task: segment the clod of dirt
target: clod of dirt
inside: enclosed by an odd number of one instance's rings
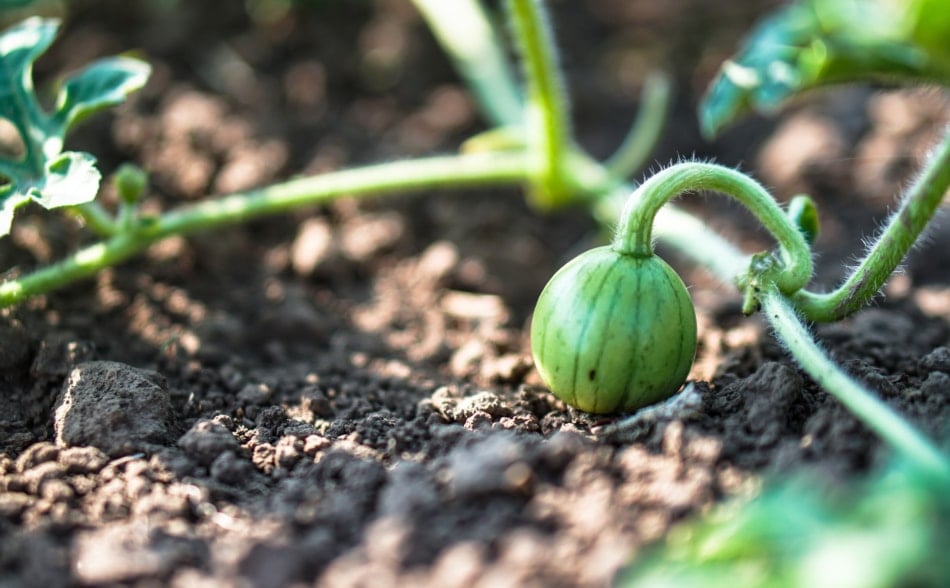
[[[108,462],[108,457],[101,451],[94,447],[78,447],[74,448],[69,448],[59,452],[59,461],[64,467],[68,474],[87,474],[99,472]]]
[[[767,463],[768,448],[774,448],[786,441],[797,440],[800,433],[804,416],[798,412],[804,401],[802,397],[803,381],[801,375],[793,368],[777,362],[766,362],[748,377],[738,379],[704,396],[703,400],[706,413],[715,417],[710,421],[721,434],[724,442],[723,455],[741,464],[761,467]]]
[[[239,444],[231,432],[223,424],[210,420],[204,419],[195,423],[190,430],[181,437],[177,443],[185,452],[204,465],[209,466],[220,456],[227,452],[238,452],[240,448]]]
[[[486,422],[490,424],[493,419],[512,415],[511,408],[505,404],[497,394],[489,391],[484,391],[458,399],[450,397],[455,392],[447,386],[436,391],[432,397],[435,407],[444,418],[451,422],[465,423],[474,417],[487,417]]]
[[[106,584],[129,581],[144,577],[163,577],[177,566],[187,565],[203,554],[202,545],[197,541],[168,534],[162,530],[153,530],[143,523],[126,523],[115,526],[98,529],[80,534],[77,539],[73,559],[73,566],[77,579],[84,584]]]
[[[57,401],[54,411],[54,426],[57,444],[61,446],[93,446],[114,457],[145,451],[174,441],[177,420],[171,404],[164,377],[156,372],[136,368],[118,362],[95,361],[80,364],[72,370]]]
[[[524,449],[515,436],[505,433],[496,433],[470,445],[457,448],[449,455],[449,468],[447,474],[453,494],[460,497],[470,497],[497,492],[508,493],[518,493],[526,490],[531,481],[532,471],[525,460]]]
[[[946,347],[938,347],[920,359],[919,364],[919,368],[925,372],[931,372],[936,371],[946,373],[950,373],[950,348]]]
[[[252,463],[246,459],[243,459],[235,453],[231,451],[227,451],[216,458],[210,466],[210,473],[213,479],[225,485],[246,485],[256,474]]]

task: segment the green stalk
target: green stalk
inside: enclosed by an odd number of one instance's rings
[[[950,462],[936,447],[908,422],[863,386],[848,376],[822,351],[796,314],[788,300],[775,289],[770,289],[760,297],[762,309],[776,333],[799,363],[815,382],[835,397],[872,430],[924,471],[944,483],[950,482]]]
[[[749,258],[706,227],[702,222],[688,214],[662,205],[681,192],[702,189],[713,189],[735,196],[753,211],[778,240],[784,251],[785,272],[775,277],[774,285],[765,287],[758,297],[766,316],[799,364],[824,389],[833,395],[896,450],[905,455],[922,470],[946,482],[950,479],[950,465],[937,448],[896,412],[851,378],[823,352],[799,320],[786,297],[779,290],[780,277],[786,276],[787,285],[806,282],[811,273],[811,262],[807,244],[795,225],[760,185],[736,171],[711,164],[686,163],[664,170],[639,187],[636,195],[629,197],[625,208],[620,214],[614,247],[632,254],[652,254],[652,237],[649,229],[656,214],[655,230],[667,244],[710,269],[723,281],[731,281],[747,269]],[[617,215],[617,195],[600,200],[597,210],[600,216]]]
[[[286,212],[303,206],[318,204],[343,196],[358,197],[436,188],[449,184],[454,187],[510,184],[526,180],[527,173],[523,155],[507,153],[448,156],[382,164],[293,180],[257,190],[226,196],[167,213],[157,218],[144,218],[132,231],[120,233],[105,241],[83,249],[61,261],[17,279],[9,280],[0,284],[0,308],[15,304],[30,296],[47,292],[66,284],[92,275],[103,268],[117,264],[164,238],[247,221],[254,218]]]
[[[652,72],[645,80],[636,119],[618,150],[606,161],[605,166],[610,175],[619,179],[625,179],[642,167],[658,142],[667,117],[672,90],[672,84],[668,77],[660,72]]]
[[[460,0],[450,3],[443,0],[414,0],[444,51],[451,56],[457,70],[496,129],[517,130],[525,124],[521,92],[509,63],[502,55],[497,34],[480,0]],[[569,184],[578,188],[570,196],[571,201],[589,200],[610,190],[607,186],[617,186],[643,165],[658,140],[667,116],[672,84],[664,73],[653,72],[645,79],[637,118],[621,145],[605,167],[576,149],[567,158],[574,161],[561,162],[561,169],[570,168],[571,172],[563,172]],[[540,58],[538,70],[546,71],[544,63],[552,63],[553,73],[547,79],[558,79],[559,73],[555,58]],[[491,37],[490,48],[473,35],[473,29]],[[532,29],[544,29],[543,12],[535,10],[532,18],[540,17],[543,21],[531,24]],[[562,92],[562,82],[550,84],[547,92]],[[541,54],[552,51],[553,45],[537,47],[533,54]],[[566,99],[562,96],[559,101],[565,104],[563,118],[567,120]],[[523,149],[524,143],[519,141],[517,146]]]
[[[483,5],[479,0],[413,0],[435,37],[454,63],[455,67],[475,96],[492,126],[520,126],[523,122],[523,111],[522,98],[511,65],[502,50],[504,46]]]
[[[69,210],[84,221],[86,225],[101,237],[110,237],[116,234],[117,230],[117,224],[110,214],[96,202],[90,202],[72,207]]]
[[[811,279],[812,265],[809,247],[802,234],[771,196],[758,182],[736,170],[715,164],[694,162],[677,164],[654,175],[639,187],[630,198],[621,215],[613,243],[614,250],[638,257],[649,257],[653,255],[653,229],[654,219],[661,208],[672,199],[684,193],[702,190],[713,190],[729,196],[739,201],[756,216],[778,241],[783,265],[774,278],[782,293],[792,293],[803,287]]]
[[[507,0],[506,5],[524,66],[528,97],[527,108],[527,150],[532,156],[531,166],[535,180],[534,202],[542,209],[551,209],[570,203],[572,191],[564,174],[564,162],[570,150],[569,142],[571,135],[568,113],[568,104],[555,44],[545,10],[541,0]]]
[[[660,209],[655,218],[653,228],[654,233],[663,244],[672,247],[696,264],[712,273],[717,280],[725,284],[735,284],[737,277],[748,271],[750,256],[745,254],[710,228],[703,220],[672,205],[668,205]],[[617,227],[623,210],[635,188],[629,184],[622,184],[609,193],[591,201],[590,212],[600,225],[606,227]],[[695,243],[703,243],[702,247],[697,247]]]
[[[950,129],[948,129],[941,142],[933,153],[920,176],[913,185],[886,227],[857,268],[845,282],[832,292],[821,294],[801,290],[792,297],[796,307],[808,320],[823,322],[838,320],[865,306],[877,293],[916,242],[921,233],[933,216],[950,186]]]

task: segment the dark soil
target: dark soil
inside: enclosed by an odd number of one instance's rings
[[[687,389],[676,404],[619,427],[621,417],[591,417],[568,408],[542,388],[530,362],[526,332],[534,298],[560,262],[592,240],[593,225],[578,211],[538,216],[514,189],[341,202],[245,226],[163,243],[132,263],[0,314],[0,584],[6,586],[125,585],[600,586],[642,546],[663,536],[670,525],[733,494],[749,491],[760,477],[806,468],[842,482],[885,462],[890,452],[848,412],[801,373],[756,318],[742,318],[736,295],[684,263],[678,264],[697,304],[701,348]],[[481,125],[476,109],[407,1],[313,2],[272,20],[251,21],[241,2],[116,2],[73,2],[65,33],[36,70],[41,81],[100,55],[139,47],[155,66],[153,80],[128,104],[87,124],[73,146],[96,152],[106,173],[127,159],[152,171],[151,209],[341,166],[450,150]],[[647,65],[672,68],[681,91],[657,160],[695,154],[754,171],[784,199],[803,189],[815,195],[823,214],[819,281],[831,285],[851,262],[946,120],[946,98],[939,94],[852,89],[811,96],[772,121],[749,118],[712,145],[699,140],[693,108],[705,84],[751,22],[769,6],[756,2],[552,2],[581,140],[595,155],[608,155],[634,114],[637,90]],[[842,323],[818,328],[819,337],[837,359],[944,446],[950,441],[950,295],[947,234],[938,229],[875,306]],[[0,268],[31,268],[63,254],[89,237],[64,220],[36,212],[20,216],[14,235],[0,242]],[[768,243],[732,204],[695,199],[690,205],[750,250]]]

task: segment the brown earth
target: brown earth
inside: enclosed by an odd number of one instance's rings
[[[640,547],[663,536],[672,524],[735,493],[750,492],[762,477],[807,468],[840,482],[886,461],[890,451],[797,368],[757,319],[742,317],[736,295],[682,261],[678,265],[698,306],[701,351],[681,401],[632,422],[577,413],[544,391],[531,364],[526,335],[533,299],[560,262],[593,240],[593,225],[578,211],[543,217],[528,209],[517,190],[491,190],[340,203],[164,244],[134,262],[0,314],[0,583],[11,586],[124,585],[598,586],[606,584]],[[295,174],[453,149],[481,125],[477,111],[406,1],[315,2],[267,21],[264,1],[256,22],[235,2],[74,2],[64,35],[36,68],[41,81],[97,56],[139,47],[157,69],[149,86],[125,107],[87,123],[73,146],[96,152],[106,173],[127,159],[152,171],[151,209],[271,182]],[[674,113],[656,157],[710,156],[757,173],[784,199],[803,189],[815,195],[823,214],[818,281],[830,285],[842,274],[946,120],[946,97],[938,93],[850,89],[811,96],[770,121],[750,117],[713,144],[700,141],[693,111],[703,86],[763,6],[749,2],[552,2],[582,144],[603,157],[623,137],[646,66],[671,67],[680,87]],[[945,447],[950,439],[950,305],[945,231],[936,230],[876,304],[848,321],[818,328],[819,338],[834,356]],[[0,242],[0,268],[31,268],[53,259],[90,238],[64,219],[35,212],[20,216],[14,235]],[[689,205],[750,250],[767,245],[748,218],[723,201],[694,199]]]

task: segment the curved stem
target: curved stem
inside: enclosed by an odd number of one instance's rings
[[[507,184],[526,180],[527,173],[523,154],[504,153],[438,157],[382,164],[293,180],[258,190],[226,196],[167,213],[158,218],[144,218],[129,232],[120,233],[105,241],[83,249],[61,261],[17,279],[0,283],[0,308],[15,304],[30,296],[47,292],[65,284],[91,275],[101,269],[121,262],[161,239],[228,224],[235,224],[259,217],[284,212],[307,205],[319,204],[338,197],[376,195],[438,187],[450,183],[454,187]]]
[[[514,31],[514,35],[524,66],[528,99],[527,127],[528,137],[528,152],[536,159],[530,162],[534,171],[536,187],[540,192],[533,195],[536,203],[546,210],[569,203],[571,195],[563,170],[563,162],[569,151],[570,128],[566,94],[551,29],[541,0],[507,0],[506,5]]]
[[[857,268],[845,282],[832,292],[820,294],[802,290],[794,294],[793,300],[797,308],[807,319],[822,322],[837,320],[863,307],[880,289],[916,242],[920,234],[933,216],[950,186],[950,127],[929,160],[923,172],[913,185],[886,227]]]
[[[923,470],[945,483],[950,481],[950,462],[946,456],[907,421],[863,386],[844,373],[815,342],[812,336],[801,322],[787,299],[775,289],[768,289],[760,298],[762,309],[777,334],[807,373],[824,389],[834,396],[871,429]]]
[[[660,72],[651,72],[644,82],[639,107],[635,121],[621,145],[617,150],[604,164],[609,174],[617,179],[625,179],[642,166],[658,142],[666,120],[672,91],[672,84],[668,76]]]
[[[696,264],[708,270],[723,284],[734,284],[737,277],[748,270],[750,257],[710,228],[699,218],[672,205],[662,207],[655,218],[653,229],[654,233],[663,244],[672,247]],[[628,184],[624,184],[608,194],[591,202],[591,213],[601,226],[617,227],[624,207],[627,203],[634,188]]]
[[[812,262],[808,246],[802,234],[765,189],[757,182],[738,171],[715,164],[692,162],[676,164],[656,174],[639,187],[629,199],[622,212],[612,245],[617,251],[640,257],[650,257],[653,253],[652,235],[654,219],[663,205],[681,194],[701,190],[713,190],[735,198],[750,210],[772,234],[778,242],[782,261],[784,266],[775,278],[780,290],[787,294],[799,290],[809,281],[812,271]]]

